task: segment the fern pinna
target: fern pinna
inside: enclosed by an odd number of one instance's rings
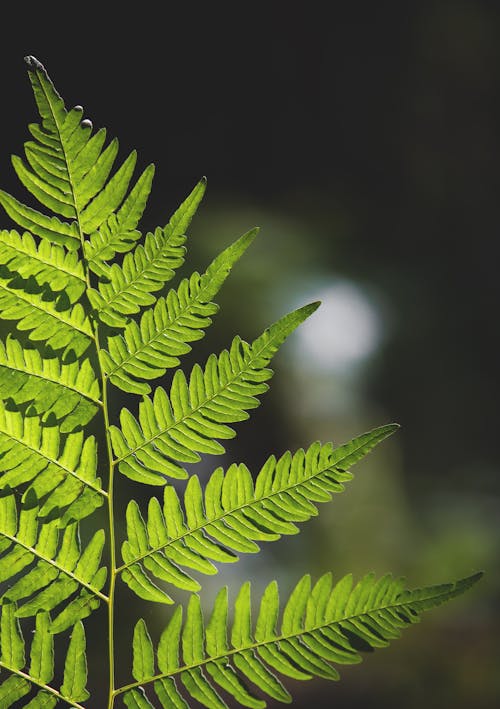
[[[289,703],[285,677],[338,679],[337,665],[359,662],[359,640],[373,647],[384,646],[425,611],[464,592],[479,576],[408,592],[399,578],[367,576],[354,585],[350,576],[334,582],[329,572],[314,582],[306,574],[282,603],[274,580],[266,587],[253,620],[250,582],[243,583],[232,600],[222,587],[205,622],[198,593],[203,575],[217,573],[217,564],[237,561],[238,554],[259,552],[260,544],[294,532],[351,479],[350,468],[398,427],[387,424],[338,447],[320,443],[267,460],[260,471],[252,471],[241,461],[201,479],[185,469],[205,455],[224,453],[223,441],[236,435],[231,425],[247,419],[268,387],[271,359],[283,342],[319,305],[313,302],[279,319],[250,344],[236,336],[227,348],[186,372],[177,367],[193,342],[202,337],[218,307],[212,302],[233,266],[256,237],[257,229],[246,233],[215,258],[203,274],[194,273],[169,289],[164,288],[184,261],[186,232],[204,194],[205,180],[199,182],[166,225],[142,236],[138,228],[152,184],[153,165],[134,178],[135,151],[117,165],[118,143],[102,129],[95,131],[79,105],[68,111],[42,65],[33,57],[25,58],[41,121],[28,127],[32,137],[24,146],[25,158],[13,157],[14,171],[38,206],[31,206],[0,190],[0,203],[17,228],[0,230],[0,315],[12,327],[0,345],[0,575],[2,583],[0,637],[0,706],[38,709],[59,706],[82,707],[88,705],[85,620],[99,608],[107,612],[109,671],[108,708],[187,707],[192,699],[211,709],[229,706],[264,707],[268,698]],[[154,644],[143,618],[130,629],[131,659],[127,684],[115,682],[116,591],[124,583],[138,598],[164,605],[164,627]],[[116,486],[122,477],[163,490],[145,506],[129,500],[124,538],[120,541],[116,515]],[[109,409],[110,386],[131,394],[131,404],[116,414]],[[87,532],[92,516],[107,528]],[[185,602],[173,602],[172,589],[185,593]]]

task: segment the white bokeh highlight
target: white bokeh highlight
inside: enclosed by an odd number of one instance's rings
[[[317,311],[296,330],[294,340],[293,355],[300,359],[301,364],[327,372],[336,372],[346,374],[362,365],[377,349],[382,339],[383,330],[381,313],[373,301],[356,283],[343,279],[335,279],[312,290],[308,290],[301,302],[320,300],[321,304]]]

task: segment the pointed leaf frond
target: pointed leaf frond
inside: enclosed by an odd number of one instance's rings
[[[204,369],[195,364],[188,381],[181,370],[176,370],[169,396],[161,386],[155,390],[153,399],[145,396],[139,407],[139,421],[126,409],[122,409],[120,418],[121,430],[114,425],[110,429],[114,450],[122,474],[136,481],[164,486],[167,477],[184,478],[188,475],[179,463],[200,461],[200,453],[219,454],[225,451],[217,439],[230,439],[236,434],[227,424],[248,419],[248,410],[259,406],[257,396],[268,390],[266,382],[273,374],[267,367],[271,359],[287,336],[319,306],[316,302],[290,313],[275,323],[250,345],[236,336],[229,351],[225,350],[218,357],[213,355],[209,358]]]
[[[121,327],[127,324],[128,315],[138,313],[141,308],[155,303],[156,297],[152,294],[161,289],[174,274],[174,270],[184,262],[184,236],[180,235],[175,238],[166,238],[164,232],[159,227],[154,234],[146,234],[144,246],[140,244],[136,246],[133,252],[125,255],[122,266],[113,264],[99,283],[99,290],[90,290],[88,296],[100,320],[112,327]]]
[[[21,706],[18,702],[35,687],[38,691],[33,698],[22,705],[26,709],[53,709],[59,701],[65,699],[67,704],[74,707],[81,707],[75,697],[84,698],[84,678],[78,664],[82,665],[81,659],[77,659],[77,643],[70,644],[66,658],[65,685],[69,684],[73,676],[72,699],[66,686],[63,693],[48,685],[54,678],[54,636],[50,630],[50,615],[44,611],[38,614],[31,644],[29,667],[25,667],[25,643],[17,618],[16,605],[8,603],[0,608],[1,619],[0,626],[0,667],[10,672],[10,676],[0,685],[0,707],[4,708]],[[81,650],[81,639],[78,644]]]
[[[33,234],[56,244],[63,244],[70,250],[78,248],[84,236],[91,240],[85,244],[86,256],[92,269],[99,272],[102,257],[112,257],[118,251],[126,251],[140,235],[135,229],[144,209],[150,190],[154,167],[148,167],[127,195],[136,162],[136,154],[134,150],[116,171],[112,172],[118,152],[118,142],[115,138],[106,146],[106,131],[102,128],[92,135],[92,122],[83,118],[83,109],[78,106],[68,111],[42,65],[32,57],[27,57],[29,74],[42,123],[29,126],[33,139],[25,144],[25,162],[18,157],[13,157],[13,166],[22,183],[41,205],[57,216],[48,216],[24,204],[0,190],[0,203],[16,223]]]
[[[185,233],[201,201],[205,188],[205,181],[201,181],[174,214],[165,228],[157,228],[154,233],[148,233],[145,238],[145,243],[135,247],[134,252],[126,255],[121,266],[114,264],[106,269],[101,263],[99,290],[89,290],[89,297],[101,320],[112,327],[123,327],[129,320],[128,316],[139,312],[141,307],[153,304],[157,299],[151,294],[158,291],[172,278],[175,270],[183,264],[185,250],[183,245],[186,239]]]
[[[4,266],[0,266],[0,319],[17,321],[16,326],[21,331],[28,331],[30,339],[36,342],[43,342],[55,350],[65,349],[65,354],[71,351],[78,357],[84,354],[91,343],[93,335],[92,327],[88,316],[80,303],[72,305],[64,291],[58,295],[45,285],[41,287],[32,275],[26,280]]]
[[[170,290],[166,297],[159,298],[153,308],[145,311],[138,323],[131,321],[125,327],[123,334],[108,338],[108,351],[103,352],[104,367],[111,382],[123,390],[138,393],[147,393],[151,390],[149,385],[136,379],[153,379],[165,374],[166,369],[179,365],[179,356],[189,352],[191,348],[187,343],[202,338],[205,330],[211,323],[211,316],[217,312],[218,306],[210,300],[217,294],[234,265],[257,235],[259,229],[252,229],[216,257],[202,276],[196,272],[182,281],[177,290]]]
[[[11,397],[16,405],[31,403],[38,414],[43,414],[44,420],[52,413],[60,423],[61,433],[71,432],[75,427],[86,425],[94,416],[100,404],[100,386],[92,366],[88,360],[63,363],[55,356],[43,356],[38,349],[24,347],[14,338],[8,336],[5,342],[0,341],[0,397],[3,401]]]
[[[59,528],[57,519],[43,524],[37,521],[38,507],[30,503],[23,506],[18,518],[13,494],[0,497],[0,583],[11,583],[0,599],[0,604],[16,602],[18,606],[15,614],[19,617],[30,617],[41,611],[50,611],[62,602],[71,599],[50,626],[50,633],[60,632],[88,614],[87,606],[97,607],[100,599],[107,599],[101,592],[106,578],[105,568],[100,566],[104,542],[104,534],[102,530],[97,531],[83,550],[79,538],[77,522],[70,524],[62,532]],[[14,580],[21,571],[22,576]]]
[[[258,708],[266,706],[266,702],[255,694],[253,687],[277,701],[290,702],[292,698],[278,675],[303,680],[318,677],[331,680],[340,678],[336,665],[360,663],[361,659],[358,649],[360,642],[373,648],[386,647],[391,640],[399,638],[403,629],[420,620],[420,613],[459,596],[479,580],[481,573],[455,582],[414,590],[405,590],[402,580],[386,575],[378,580],[370,573],[353,587],[351,577],[346,577],[333,586],[331,574],[325,574],[312,587],[310,576],[304,576],[293,589],[280,615],[277,585],[272,581],[261,598],[256,624],[252,620],[252,608],[249,581],[242,586],[236,598],[231,627],[228,621],[227,591],[223,588],[216,599],[208,624],[205,629],[198,597],[193,595],[189,603],[187,617],[182,627],[177,621],[175,635],[167,625],[157,648],[157,669],[149,663],[149,676],[119,689],[116,693],[126,693],[124,698],[128,706],[134,706],[130,697],[132,693],[143,696],[145,690],[154,691],[162,707],[185,706],[183,696],[177,684],[179,680],[189,695],[209,708],[228,707],[217,691],[223,688],[239,705]],[[140,643],[133,642],[134,662],[142,650]],[[166,662],[165,650],[168,646],[170,655],[179,659],[174,664]],[[167,682],[168,692],[164,690],[163,682]]]
[[[134,247],[141,234],[136,228],[145,208],[146,202],[151,190],[152,179],[154,174],[154,166],[150,165],[141,175],[118,211],[110,215],[106,221],[95,231],[90,235],[88,240],[84,242],[84,252],[90,269],[99,276],[106,275],[109,267],[106,262],[112,259],[116,253],[125,253]]]
[[[7,265],[11,271],[16,271],[24,280],[32,276],[40,286],[48,284],[51,290],[57,292],[63,290],[71,303],[76,303],[86,288],[86,282],[82,263],[75,252],[67,252],[60,246],[44,241],[37,243],[29,232],[25,232],[21,235],[13,230],[9,231],[3,230],[0,234],[0,263]]]
[[[67,515],[74,514],[73,519],[78,519],[88,515],[101,505],[106,494],[96,474],[97,468],[96,442],[94,436],[84,437],[83,430],[68,434],[63,442],[58,425],[50,425],[28,411],[26,415],[8,403],[0,402],[0,489],[13,488],[27,484],[37,500],[44,500],[39,514],[45,518],[53,511],[66,509]],[[79,516],[75,514],[78,498],[86,492],[86,505],[79,509]]]
[[[261,550],[257,542],[278,540],[283,534],[293,534],[299,531],[295,523],[305,522],[317,514],[316,504],[330,501],[333,493],[341,492],[352,474],[347,470],[383,440],[397,430],[398,425],[390,424],[370,431],[337,448],[316,442],[305,451],[301,449],[294,454],[286,453],[277,461],[272,455],[258,474],[254,485],[252,476],[246,465],[232,464],[226,473],[219,467],[211,476],[203,493],[197,476],[191,476],[185,490],[183,507],[175,490],[171,485],[165,486],[163,510],[155,497],[150,500],[147,521],[143,519],[136,501],[130,501],[127,511],[127,538],[122,547],[123,565],[117,572],[127,569],[131,565],[140,566],[145,576],[169,583],[182,589],[194,591],[199,590],[199,584],[181,568],[186,567],[210,574],[217,572],[213,562],[233,562],[239,560],[235,552],[254,553]]]
[[[118,143],[115,138],[104,150],[106,132],[101,130],[92,136],[92,123],[87,119],[83,120],[83,108],[76,107],[68,111],[42,65],[28,62],[30,80],[42,122],[40,126],[31,126],[33,140],[25,145],[28,166],[19,159],[14,159],[14,166],[19,178],[38,201],[53,212],[67,218],[78,220],[82,233],[91,234],[115,211],[124,198],[135,164],[136,156],[133,152],[109,180],[118,149]]]
[[[77,222],[64,222],[54,216],[48,216],[20,202],[10,195],[0,189],[0,203],[4,208],[6,212],[17,225],[30,233],[55,244],[64,246],[71,251],[78,249],[80,242],[80,237]]]
[[[87,677],[86,644],[84,629],[82,623],[78,622],[74,627],[71,637],[66,657],[64,669],[64,680],[60,690],[63,697],[78,702],[86,700],[90,695],[86,689]]]

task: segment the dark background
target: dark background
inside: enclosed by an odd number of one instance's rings
[[[164,223],[202,175],[208,176],[208,192],[191,229],[186,270],[203,269],[219,250],[257,223],[263,230],[220,294],[221,312],[210,334],[193,351],[197,360],[227,344],[236,332],[249,340],[286,311],[327,292],[333,304],[311,335],[324,355],[315,361],[310,340],[294,335],[276,358],[273,387],[249,423],[238,427],[239,440],[228,448],[228,455],[257,469],[269,454],[307,445],[317,438],[341,442],[376,425],[397,420],[402,430],[356,469],[356,482],[297,537],[282,541],[216,578],[214,584],[238,584],[251,575],[257,590],[277,576],[285,594],[302,573],[387,572],[406,575],[410,586],[443,582],[485,569],[485,578],[469,595],[431,614],[388,649],[368,657],[361,667],[346,668],[338,686],[322,682],[295,685],[296,706],[493,708],[499,698],[498,608],[500,585],[498,426],[498,190],[500,3],[499,2],[387,2],[317,3],[220,3],[119,5],[115,11],[83,4],[56,9],[9,6],[1,35],[1,187],[26,200],[14,179],[8,156],[21,153],[28,123],[37,119],[22,56],[33,53],[44,64],[67,105],[83,104],[87,116],[119,137],[123,156],[136,147],[141,168],[155,161],[157,171],[143,231]],[[337,348],[368,326],[377,327],[376,343],[351,365],[334,357]],[[357,301],[359,320],[335,320],[335,293]]]

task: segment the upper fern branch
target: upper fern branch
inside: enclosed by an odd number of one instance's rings
[[[130,314],[138,313],[142,307],[155,303],[156,298],[151,294],[161,289],[171,278],[176,269],[183,264],[185,249],[183,245],[186,239],[185,232],[202,198],[205,188],[204,179],[196,187],[175,213],[164,229],[157,228],[154,233],[146,234],[144,246],[138,243],[133,252],[125,255],[122,266],[114,264],[106,269],[102,269],[98,290],[92,289],[88,292],[89,298],[100,320],[114,327],[122,327],[128,322]]]
[[[197,476],[191,476],[185,490],[183,507],[174,488],[169,485],[165,486],[163,511],[156,497],[150,498],[147,521],[142,518],[138,504],[131,500],[127,510],[127,538],[122,547],[124,565],[118,569],[124,580],[137,595],[152,601],[169,602],[169,597],[155,585],[151,577],[186,590],[197,591],[201,585],[185,571],[184,566],[206,575],[218,572],[213,562],[233,562],[239,559],[235,552],[254,553],[259,551],[258,541],[275,541],[285,534],[296,534],[299,530],[294,522],[304,522],[317,514],[316,503],[331,501],[331,494],[343,491],[343,483],[353,478],[348,469],[397,429],[397,425],[388,425],[376,429],[336,448],[329,444],[314,443],[305,451],[301,449],[294,454],[286,453],[278,460],[271,455],[258,474],[254,485],[251,473],[244,464],[230,466],[226,474],[220,467],[212,474],[203,493]]]
[[[145,310],[139,322],[131,321],[125,326],[123,334],[108,338],[108,350],[102,352],[104,368],[110,381],[125,391],[139,393],[150,393],[151,387],[140,379],[152,379],[162,376],[167,369],[179,365],[180,356],[190,351],[191,347],[187,343],[202,338],[205,330],[211,323],[211,318],[219,309],[211,300],[219,291],[235,263],[242,255],[258,233],[258,229],[254,229],[244,235],[217,256],[201,276],[196,272],[182,281],[176,290],[171,289],[166,296],[158,298],[153,308]]]
[[[273,375],[267,365],[287,336],[318,307],[318,303],[313,303],[287,315],[274,324],[250,345],[236,336],[229,351],[225,350],[218,356],[212,355],[208,360],[204,369],[195,364],[188,381],[181,370],[175,372],[169,396],[161,386],[155,390],[153,400],[145,395],[139,407],[139,421],[135,419],[128,409],[123,408],[120,417],[121,428],[112,425],[111,433],[114,450],[121,473],[137,481],[157,485],[164,485],[168,477],[185,478],[188,474],[179,463],[200,461],[199,452],[213,454],[223,453],[224,449],[217,439],[230,439],[236,434],[227,424],[248,419],[248,410],[257,407],[260,401],[255,397],[269,389],[265,382]]]

